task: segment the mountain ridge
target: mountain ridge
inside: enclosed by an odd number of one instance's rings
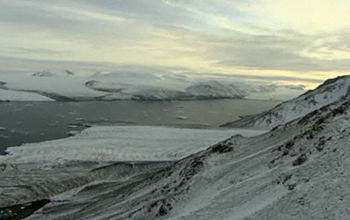
[[[310,90],[289,101],[282,102],[272,109],[256,115],[245,116],[238,120],[233,122],[229,122],[225,124],[221,125],[221,127],[243,128],[271,129],[277,126],[288,122],[289,121],[299,118],[323,106],[336,102],[345,98],[349,96],[350,92],[350,75],[346,75],[326,80],[325,82],[313,90]]]
[[[264,95],[270,96],[280,88],[288,89],[287,86],[280,85],[259,83],[237,82],[232,80],[213,78],[190,78],[180,75],[181,76],[164,75],[158,76],[153,74],[131,73],[120,73],[98,74],[91,76],[75,76],[73,72],[67,70],[56,72],[45,71],[37,72],[30,76],[8,75],[0,75],[0,81],[4,83],[1,88],[9,91],[27,93],[34,93],[38,96],[42,96],[44,101],[48,98],[58,101],[103,101],[126,100],[155,101],[180,100],[222,99],[243,99],[255,94],[263,95],[259,99],[263,99]],[[10,93],[5,93],[0,90],[0,98],[6,100],[11,100],[11,97],[5,97]],[[287,90],[294,94],[300,94],[301,90],[294,87]],[[24,96],[21,100],[25,100]]]

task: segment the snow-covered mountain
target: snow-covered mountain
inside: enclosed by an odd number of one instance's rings
[[[0,100],[20,100],[37,101],[41,96],[43,101],[51,99],[58,101],[76,101],[99,100],[180,100],[228,98],[237,99],[244,98],[263,99],[272,95],[278,97],[275,93],[280,91],[278,89],[284,87],[271,84],[236,82],[226,78],[190,78],[184,75],[178,74],[170,74],[158,75],[147,73],[128,72],[122,73],[98,73],[88,77],[80,76],[75,76],[73,72],[67,70],[55,72],[47,71],[37,72],[30,76],[0,74],[0,80],[2,83],[0,86]],[[300,94],[303,90],[290,89],[288,93],[290,97]],[[8,92],[4,92],[4,90],[16,92],[21,92],[14,96]],[[30,92],[30,96],[25,94]],[[22,97],[18,98],[19,95],[23,95]]]
[[[238,99],[243,98],[249,94],[249,90],[244,90],[244,88],[241,88],[237,86],[230,84],[226,84],[215,81],[206,81],[208,82],[197,83],[193,85],[186,88],[185,90],[187,94],[189,94],[194,97],[206,99],[207,98],[236,98]]]
[[[45,206],[25,219],[50,219],[103,220],[112,219],[153,220],[157,219],[186,220],[198,219],[207,220],[278,220],[325,219],[345,220],[350,218],[350,189],[348,185],[350,178],[350,149],[347,145],[350,141],[350,98],[344,98],[325,106],[291,122],[261,135],[250,137],[235,135],[203,150],[200,145],[196,146],[198,152],[193,153],[191,144],[182,145],[180,152],[185,152],[182,158],[173,157],[172,152],[179,152],[177,145],[167,144],[166,139],[158,139],[161,146],[158,150],[146,151],[142,148],[134,147],[132,154],[128,154],[128,146],[116,144],[113,150],[108,151],[109,145],[104,145],[105,152],[123,152],[120,157],[126,156],[126,161],[112,160],[99,160],[98,150],[93,152],[94,162],[88,157],[41,161],[36,164],[34,159],[26,164],[26,158],[37,158],[36,153],[46,149],[42,146],[31,153],[27,146],[9,149],[10,155],[0,157],[0,199],[2,207],[11,206],[0,210],[8,212],[22,206],[18,213],[28,213],[33,201],[37,200]],[[68,138],[63,146],[61,141],[56,141],[54,156],[58,149],[70,156],[70,152],[75,152],[76,142],[96,140],[87,134],[83,134],[78,137]],[[346,81],[347,77],[329,81],[318,89],[328,90],[337,89],[339,86],[330,86],[335,82]],[[111,133],[101,132],[105,139],[108,144]],[[161,128],[159,137],[164,138],[163,133],[168,128]],[[157,161],[157,155],[170,159]],[[183,135],[191,135],[193,131],[187,130]],[[127,160],[131,155],[136,155],[131,162]],[[317,101],[319,96],[309,91]],[[136,140],[142,146],[142,138]],[[185,153],[188,146],[190,154]],[[170,137],[174,131],[169,131]],[[66,145],[72,140],[72,145]]]
[[[49,76],[34,76],[12,75],[1,75],[0,79],[4,84],[0,88],[0,99],[12,101],[11,97],[5,97],[6,93],[3,92],[3,90],[14,91],[25,93],[35,94],[42,97],[43,101],[45,101],[49,98],[58,101],[76,101],[93,100],[98,97],[106,95],[106,93],[90,89],[84,85],[85,79],[78,77],[73,77],[66,75],[59,75],[54,74]]]
[[[242,88],[236,88],[234,85],[216,81],[209,81],[199,82],[189,86],[185,87],[188,82],[186,84],[176,88],[172,86],[170,87],[164,87],[160,85],[149,86],[141,85],[140,84],[138,88],[132,85],[126,85],[115,83],[105,83],[98,81],[89,81],[89,87],[96,90],[108,92],[112,93],[100,99],[104,100],[108,100],[121,99],[120,97],[126,97],[126,99],[141,100],[187,100],[210,99],[222,99],[224,98],[239,99],[243,98],[250,93],[251,88],[249,87],[245,90]]]
[[[244,116],[240,120],[228,123],[222,126],[231,127],[246,127],[253,128],[270,129],[274,127],[285,123],[297,118],[304,116],[309,113],[324,106],[340,100],[348,98],[350,94],[350,76],[341,76],[336,78],[327,80],[321,85],[314,90],[308,91],[294,99],[282,103],[270,110],[257,115]]]

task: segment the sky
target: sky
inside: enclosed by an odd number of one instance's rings
[[[312,88],[327,78],[348,74],[350,67],[350,0],[98,0],[63,0],[57,1],[35,0],[0,0],[0,73],[25,73],[54,68],[68,69],[83,73],[123,70],[172,73],[182,73],[192,76],[218,76],[249,80],[259,80],[290,84],[302,84]]]

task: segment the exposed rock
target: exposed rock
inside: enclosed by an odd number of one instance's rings
[[[306,154],[302,154],[302,155],[297,158],[297,159],[293,161],[293,166],[298,166],[306,162],[307,158]]]

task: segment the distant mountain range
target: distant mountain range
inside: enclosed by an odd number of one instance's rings
[[[188,100],[211,99],[240,99],[254,97],[255,93],[261,99],[268,99],[281,88],[284,88],[286,94],[290,96],[295,96],[303,92],[303,88],[296,86],[283,86],[270,84],[239,82],[221,78],[206,79],[200,78],[190,78],[179,75],[157,75],[146,73],[111,73],[107,74],[97,73],[89,77],[81,77],[77,76],[71,71],[66,70],[58,72],[44,71],[34,73],[30,76],[16,75],[0,75],[0,100],[21,100],[36,101],[41,99],[46,101],[49,99],[57,101],[95,101],[118,100],[150,100],[154,101],[171,100]],[[2,91],[7,89],[7,92]]]

